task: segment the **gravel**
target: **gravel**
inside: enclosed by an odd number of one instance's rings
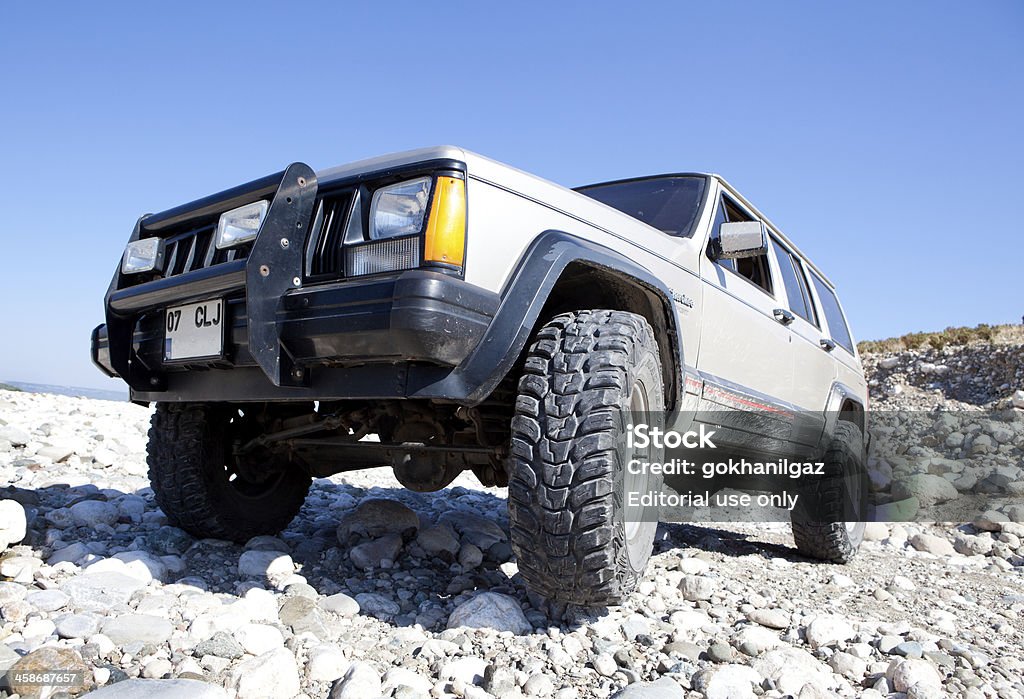
[[[607,697],[880,696],[899,691],[907,696],[1024,696],[1024,525],[1011,497],[1023,456],[1024,410],[1011,407],[1019,368],[993,349],[990,365],[951,349],[949,356],[901,355],[864,359],[874,377],[879,406],[932,411],[937,402],[978,411],[974,428],[929,412],[927,428],[941,436],[887,464],[893,476],[873,484],[874,493],[892,499],[896,482],[921,503],[971,494],[965,475],[991,490],[991,507],[968,522],[872,524],[858,558],[844,568],[816,563],[795,554],[787,525],[773,524],[660,525],[651,563],[636,592],[621,608],[587,609],[548,603],[525,590],[510,552],[503,490],[481,487],[465,474],[443,493],[419,494],[401,489],[386,470],[359,472],[315,480],[304,508],[284,532],[239,545],[195,538],[171,525],[156,505],[146,479],[145,438],[149,411],[129,404],[0,391],[0,483],[12,484],[0,492],[0,622],[0,665],[51,663],[83,668],[98,697],[456,697]],[[882,425],[874,440],[884,444],[903,427]],[[907,469],[924,458],[928,469],[909,481]],[[973,367],[982,382],[966,381],[962,367]],[[922,360],[951,370],[920,370]],[[990,380],[1011,384],[1009,388],[984,387]]]

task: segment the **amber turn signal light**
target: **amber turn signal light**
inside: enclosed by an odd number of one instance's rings
[[[424,260],[462,267],[464,260],[466,229],[466,203],[465,180],[448,176],[439,176],[436,182],[434,196],[428,220],[425,238]]]

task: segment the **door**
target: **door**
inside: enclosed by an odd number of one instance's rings
[[[700,271],[704,292],[701,337],[697,368],[703,383],[700,410],[717,414],[705,416],[707,421],[729,423],[719,437],[733,445],[750,446],[754,452],[786,452],[785,444],[791,433],[793,414],[791,404],[794,369],[791,347],[793,340],[791,330],[775,319],[774,311],[781,304],[768,255],[732,260],[715,260],[707,253],[701,256]],[[711,233],[710,250],[723,222],[758,220],[728,195],[722,194]]]

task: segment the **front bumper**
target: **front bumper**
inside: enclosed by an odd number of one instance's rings
[[[372,280],[339,282],[291,290],[282,296],[273,321],[284,353],[289,357],[293,375],[305,379],[276,386],[258,365],[249,342],[249,320],[245,295],[225,288],[213,294],[225,294],[227,327],[224,358],[191,362],[163,362],[164,307],[199,298],[188,284],[179,285],[174,299],[166,290],[155,296],[148,289],[134,299],[149,299],[137,313],[131,342],[133,358],[159,377],[162,385],[133,387],[132,399],[147,401],[206,400],[272,400],[284,398],[329,399],[408,396],[420,381],[433,381],[463,361],[479,343],[498,308],[498,295],[439,272],[415,270]],[[92,360],[109,375],[118,375],[111,362],[110,341],[105,324],[92,332]],[[205,281],[199,288],[209,294]],[[358,374],[371,379],[354,380]]]
[[[245,401],[409,397],[444,380],[480,343],[499,307],[499,296],[443,271],[424,269],[304,286],[305,241],[317,195],[316,175],[309,167],[297,162],[281,173],[162,214],[139,219],[132,240],[201,215],[208,218],[250,199],[273,195],[266,218],[248,256],[204,266],[142,283],[116,272],[105,299],[107,322],[92,333],[92,359],[105,373],[125,379],[136,401]],[[223,353],[219,358],[170,362],[163,359],[165,311],[169,306],[223,298],[226,322]]]

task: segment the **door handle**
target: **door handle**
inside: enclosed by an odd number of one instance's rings
[[[825,338],[827,339],[821,339],[819,342],[822,348],[827,352],[833,351],[836,346],[836,344],[833,340]]]
[[[794,314],[787,310],[780,308],[773,309],[773,315],[776,320],[784,325],[788,325],[794,321]]]

